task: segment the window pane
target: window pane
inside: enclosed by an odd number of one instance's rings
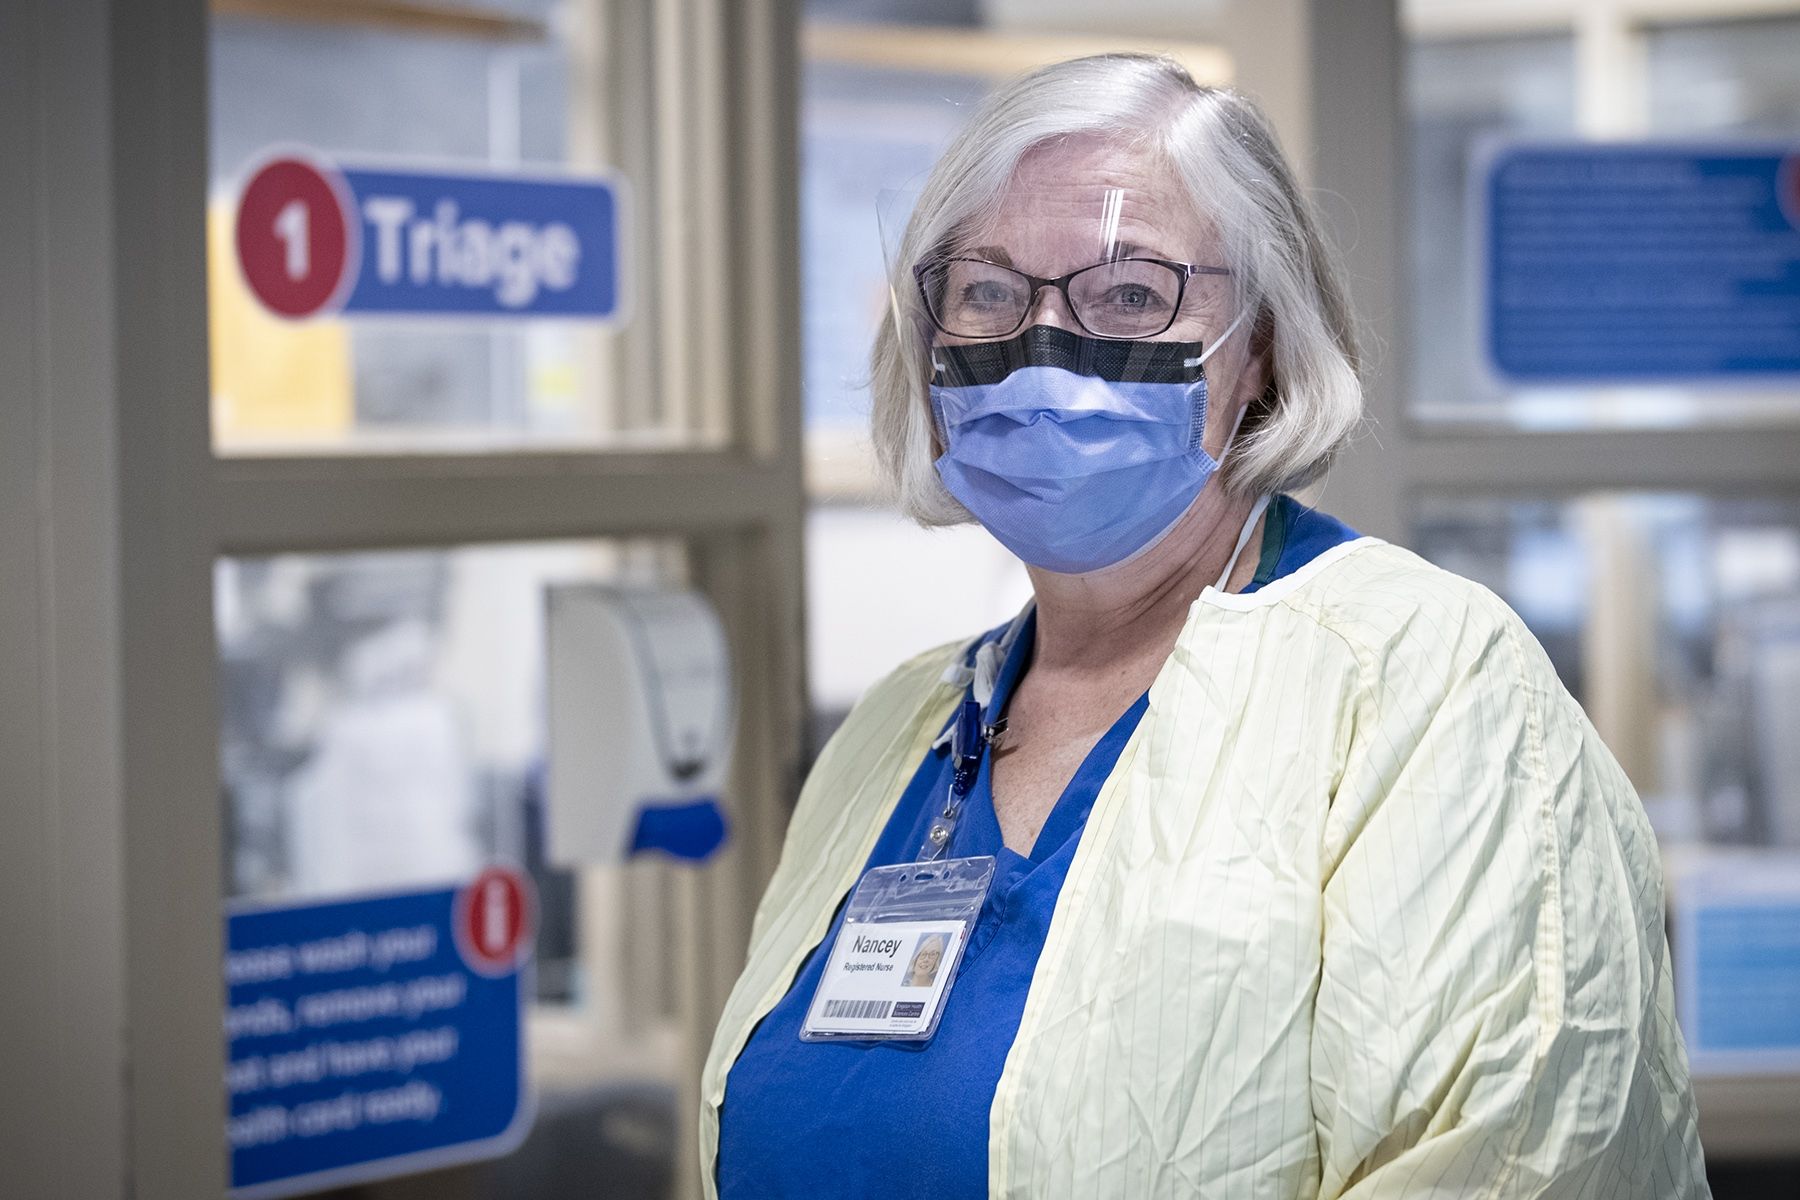
[[[1482,148],[1496,139],[1518,137],[1570,137],[1575,131],[1574,47],[1570,38],[1559,36],[1413,43],[1408,50],[1407,102],[1411,136],[1411,362],[1410,395],[1419,411],[1440,417],[1503,404],[1512,399],[1487,368],[1481,336],[1474,245],[1480,233],[1470,195]]]
[[[988,86],[984,80],[965,76],[808,59],[804,65],[802,104],[801,206],[803,394],[809,488],[816,494],[867,496],[873,465],[868,441],[869,395],[867,389],[869,350],[880,322],[889,319],[889,298],[877,204],[885,189],[917,188]]]
[[[1735,135],[1790,140],[1800,133],[1800,74],[1794,70],[1800,59],[1800,18],[1792,17],[1654,29],[1648,35],[1647,58],[1650,128],[1654,136]]]
[[[873,336],[891,312],[878,211],[884,190],[916,189],[992,82],[973,76],[813,57],[805,60],[802,93],[801,219],[806,478],[813,499],[806,525],[808,625],[812,747],[821,746],[862,693],[895,665],[925,648],[992,626],[1022,604],[1022,569],[998,544],[973,529],[926,531],[875,504],[875,471],[869,439],[868,359]],[[922,602],[921,581],[955,578],[963,586],[933,589],[930,603]],[[904,216],[907,203],[887,204]]]
[[[1792,731],[1800,727],[1800,499],[1768,497],[1725,498],[1683,493],[1595,494],[1575,500],[1430,497],[1421,508],[1416,544],[1425,556],[1494,590],[1522,616],[1628,771],[1664,838],[1800,846],[1800,761]]]
[[[471,175],[510,170],[555,178],[601,160],[592,113],[618,105],[620,85],[576,68],[578,59],[606,57],[569,41],[577,5],[556,0],[514,0],[482,9],[483,28],[449,20],[462,9],[409,8],[414,25],[384,26],[380,12],[357,15],[353,7],[268,5],[272,18],[257,17],[254,2],[215,16],[211,28],[209,262],[215,446],[228,453],[364,450],[486,450],[548,446],[631,447],[717,443],[726,432],[651,386],[620,384],[629,343],[650,338],[654,314],[629,261],[624,264],[624,323],[612,329],[587,319],[376,316],[366,313],[286,321],[264,309],[242,280],[233,239],[238,193],[250,171],[274,149],[311,151],[335,163]],[[656,207],[639,168],[624,219],[642,222]],[[415,269],[422,260],[416,248],[402,251]],[[582,246],[583,262],[597,262],[595,247]]]
[[[526,1020],[526,1060],[538,1111],[530,1138],[503,1160],[463,1169],[465,1194],[494,1199],[604,1193],[628,1180],[631,1195],[667,1195],[674,1176],[682,1047],[673,1009],[666,867],[644,861],[566,869],[545,862],[545,588],[562,582],[679,585],[686,566],[678,544],[648,541],[557,543],[224,559],[216,565],[215,596],[222,703],[220,749],[226,832],[228,901],[234,912],[410,892],[470,879],[488,863],[515,863],[529,876],[537,896],[534,989]],[[375,1026],[346,1024],[339,1040],[353,1042]]]
[[[876,201],[883,189],[917,188],[986,89],[986,82],[971,77],[809,60],[805,63],[803,81],[802,232],[806,418],[808,430],[862,429],[867,423],[865,380],[869,347],[879,322],[887,318],[888,298]]]
[[[1568,139],[1584,132],[1576,123],[1574,46],[1566,36],[1415,43],[1410,50],[1409,113],[1413,138],[1410,403],[1417,415],[1437,421],[1480,421],[1524,428],[1657,427],[1792,421],[1800,412],[1800,388],[1787,379],[1711,383],[1659,382],[1511,386],[1495,377],[1483,334],[1480,210],[1475,200],[1488,151],[1513,139]],[[1788,143],[1800,134],[1800,88],[1791,67],[1800,51],[1800,19],[1789,17],[1646,30],[1644,127],[1649,140],[1732,138]]]

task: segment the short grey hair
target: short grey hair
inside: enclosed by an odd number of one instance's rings
[[[883,322],[871,355],[872,437],[881,473],[901,511],[926,525],[956,524],[971,517],[940,483],[933,464],[939,447],[929,404],[929,324],[910,266],[941,250],[993,214],[1022,156],[1041,145],[1074,135],[1100,133],[1141,145],[1169,163],[1194,199],[1196,213],[1216,230],[1257,344],[1267,348],[1271,370],[1270,388],[1251,403],[1220,477],[1233,492],[1255,494],[1297,489],[1319,477],[1363,420],[1360,357],[1341,272],[1309,202],[1302,194],[1266,119],[1249,100],[1228,88],[1199,86],[1176,61],[1153,55],[1105,54],[1051,64],[1015,79],[986,98],[932,170],[916,202],[891,269],[895,319]]]

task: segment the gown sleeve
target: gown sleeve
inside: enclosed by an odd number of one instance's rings
[[[1313,1032],[1311,1096],[1321,1161],[1320,1200],[1396,1200],[1400,1198],[1707,1197],[1684,1048],[1674,1018],[1658,849],[1630,784],[1517,616],[1479,587],[1445,575],[1419,595],[1364,598],[1339,626],[1359,661],[1360,693],[1347,699],[1348,749],[1326,828],[1322,953]]]
[[[897,750],[918,736],[919,702],[953,662],[965,643],[958,642],[936,647],[908,660],[870,687],[826,743],[808,774],[785,832],[777,867],[753,915],[749,957],[755,959],[777,912],[805,878],[819,870],[826,847],[839,832],[844,821],[857,815],[847,808],[843,786],[847,777],[860,781]],[[916,759],[902,754],[896,764],[909,772],[916,764]]]

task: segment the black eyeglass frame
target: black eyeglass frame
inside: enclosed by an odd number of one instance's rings
[[[1233,273],[1229,268],[1194,264],[1144,256],[1110,259],[1084,267],[1055,278],[1039,277],[1006,265],[979,258],[955,256],[933,259],[916,264],[912,270],[925,313],[934,327],[945,335],[974,341],[1001,340],[1016,335],[1029,321],[1039,294],[1046,286],[1058,291],[1072,320],[1089,336],[1111,341],[1138,341],[1156,337],[1170,329],[1179,317],[1188,282],[1197,275],[1230,277]],[[1166,324],[1157,330],[1128,337],[1102,334],[1090,329],[1082,319],[1068,289],[1070,281],[1087,272],[1124,263],[1139,262],[1154,264],[1171,270],[1178,276],[1177,295]],[[954,262],[976,263],[1006,271],[1025,279],[1031,287],[1021,318],[1015,326],[1003,333],[972,336],[947,329],[934,310],[926,282],[927,272],[944,269]]]

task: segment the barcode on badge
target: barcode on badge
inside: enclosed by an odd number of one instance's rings
[[[884,1000],[826,1000],[824,1015],[825,1019],[886,1019],[892,1010],[892,1002]]]

